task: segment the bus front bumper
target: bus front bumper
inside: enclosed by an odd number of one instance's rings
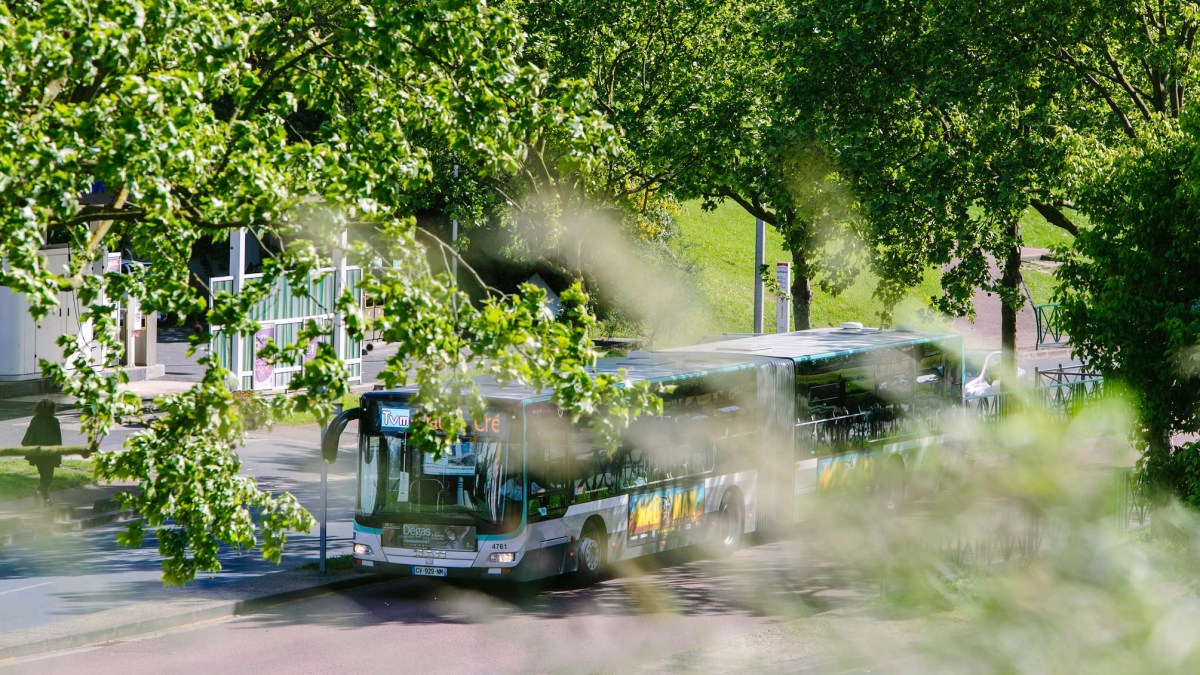
[[[569,555],[573,552],[573,542],[526,551],[515,565],[454,567],[436,563],[445,562],[436,560],[430,564],[417,564],[354,559],[354,569],[361,572],[401,576],[491,581],[524,582],[558,575],[571,570],[567,565],[573,565],[575,559]]]

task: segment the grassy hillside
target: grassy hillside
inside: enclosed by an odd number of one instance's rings
[[[702,211],[698,202],[686,203],[677,219],[680,235],[674,246],[676,255],[694,268],[686,280],[693,299],[687,320],[675,330],[660,336],[660,343],[682,343],[705,335],[752,331],[754,268],[754,220],[736,205],[727,202],[711,213]],[[867,325],[878,325],[883,306],[873,295],[877,277],[864,269],[854,284],[840,295],[832,296],[814,287],[813,326],[835,326],[845,321],[859,321]],[[931,270],[921,286],[912,290],[895,312],[895,324],[945,327],[949,322],[928,315],[924,308],[926,298],[940,293],[939,274]],[[1070,236],[1047,222],[1031,209],[1022,222],[1027,247],[1046,248],[1069,243]],[[1055,285],[1052,276],[1046,271],[1026,268],[1027,283],[1036,303],[1048,302]],[[789,261],[791,257],[783,251],[779,234],[768,226],[764,262]],[[776,330],[774,298],[768,297],[765,304],[764,329],[769,332]]]
[[[1051,249],[1069,246],[1073,238],[1069,233],[1047,222],[1034,209],[1029,209],[1021,220],[1022,226],[1022,238],[1026,247],[1034,248]],[[1026,286],[1034,304],[1043,304],[1051,302],[1053,294],[1057,287],[1057,282],[1051,271],[1051,265],[1039,264],[1024,264],[1022,274]],[[1070,216],[1082,227],[1089,227],[1090,223],[1081,214],[1071,212]]]
[[[1052,249],[1056,247],[1069,245],[1073,237],[1065,231],[1049,223],[1036,211],[1030,207],[1021,219],[1022,237],[1025,247]],[[1081,227],[1090,227],[1089,221],[1080,214],[1072,212],[1068,215]]]
[[[695,268],[689,280],[696,292],[698,306],[694,308],[694,333],[699,335],[751,331],[753,318],[754,250],[754,220],[736,205],[727,203],[712,212],[703,212],[698,202],[686,203],[677,220],[681,234],[675,246],[677,254]],[[864,269],[854,285],[838,296],[831,296],[815,287],[813,326],[834,326],[846,321],[859,321],[867,325],[878,325],[883,306],[873,295],[876,278]],[[896,311],[896,323],[928,325],[929,319],[922,316],[922,299],[938,292],[938,275],[932,272]],[[790,261],[790,255],[783,251],[779,234],[768,226],[764,262]],[[764,314],[764,330],[775,331],[775,298],[767,298]]]

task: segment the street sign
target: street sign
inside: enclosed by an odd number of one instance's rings
[[[791,262],[776,262],[776,280],[783,294],[777,295],[777,302],[776,333],[790,332],[790,313],[791,305],[790,298],[787,294],[791,285]]]

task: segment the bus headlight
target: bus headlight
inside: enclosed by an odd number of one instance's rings
[[[373,549],[368,545],[359,543],[355,543],[353,549],[354,555],[359,556],[368,556],[373,555]]]
[[[488,558],[488,562],[509,563],[515,562],[515,552],[502,552],[500,553],[491,553]]]

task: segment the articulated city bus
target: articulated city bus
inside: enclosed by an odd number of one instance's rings
[[[961,339],[956,335],[865,329],[856,326],[731,339],[684,348],[600,359],[598,372],[625,371],[627,380],[663,384],[664,413],[633,421],[613,452],[597,444],[585,422],[574,424],[543,393],[479,382],[487,404],[484,418],[471,420],[468,432],[437,458],[408,442],[408,428],[421,410],[410,389],[364,393],[360,407],[341,414],[325,436],[328,449],[350,419],[359,419],[358,485],[354,529],[354,557],[357,570],[424,576],[529,580],[570,573],[581,583],[593,582],[608,563],[699,543],[724,554],[737,548],[745,534],[815,516],[819,490],[874,471],[875,466],[902,473],[937,441],[939,420],[961,400]]]

